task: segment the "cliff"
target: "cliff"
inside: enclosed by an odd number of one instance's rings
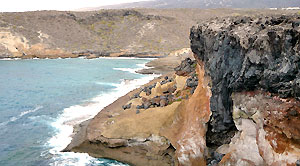
[[[281,15],[269,17],[250,17],[244,16],[217,18],[193,27],[190,34],[191,48],[194,54],[195,60],[188,58],[175,68],[175,72],[159,78],[119,99],[104,109],[94,118],[80,125],[80,130],[74,137],[72,142],[64,151],[86,152],[95,157],[111,158],[134,165],[191,165],[195,166],[212,165],[237,165],[241,166],[256,165],[299,165],[300,147],[300,54],[300,17],[296,15]]]
[[[167,56],[170,52],[189,47],[189,29],[199,21],[213,17],[222,16],[253,14],[292,13],[297,11],[281,11],[263,10],[213,9],[208,10],[192,9],[169,9],[165,10],[153,9],[121,9],[119,10],[104,10],[84,12],[68,11],[44,11],[13,13],[0,13],[0,58],[58,58],[75,57],[84,56],[90,58],[95,58],[101,56],[109,56],[116,57],[120,56],[153,57]]]
[[[208,148],[216,151],[225,155],[219,165],[295,165],[300,155],[299,150],[300,98],[300,74],[299,70],[300,64],[300,17],[296,15],[290,16],[281,15],[283,16],[261,17],[238,17],[218,19],[193,27],[191,31],[191,46],[192,50],[195,54],[197,61],[204,64],[206,75],[210,80],[211,91],[212,95],[210,99],[210,110],[212,114],[208,123],[208,131],[206,135],[207,144]]]

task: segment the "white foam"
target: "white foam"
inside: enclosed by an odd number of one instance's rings
[[[143,69],[151,69],[155,67],[152,67],[146,66],[146,63],[142,63],[144,64],[137,64],[137,66],[141,67]]]
[[[20,60],[22,58],[2,58],[4,59],[0,59],[0,60],[5,61],[11,61],[16,60]]]
[[[94,59],[132,59],[130,60],[135,59],[139,59],[154,60],[158,58],[146,58],[132,57],[99,57]],[[93,59],[88,59],[91,60]]]
[[[44,107],[42,106],[37,106],[37,107],[31,110],[29,110],[22,112],[17,116],[13,117],[10,118],[9,121],[8,121],[1,123],[0,122],[0,126],[4,126],[11,122],[13,122],[23,117],[24,115],[35,112]]]
[[[146,66],[146,63],[141,63],[143,64],[138,64],[136,65],[140,67],[136,68],[113,68],[114,70],[118,70],[128,72],[135,74],[137,74],[137,71],[144,69],[150,69],[155,67],[150,67]]]
[[[51,165],[58,166],[58,165],[71,166],[71,165],[82,166],[88,165],[88,163],[94,162],[98,162],[97,160],[91,157],[86,154],[74,153],[73,152],[63,153],[59,151],[63,150],[72,140],[71,136],[73,132],[73,126],[91,118],[98,114],[98,112],[108,105],[116,100],[120,97],[125,95],[129,92],[147,83],[159,75],[148,75],[142,78],[133,80],[124,80],[119,84],[115,84],[116,88],[113,89],[110,93],[102,94],[92,99],[90,104],[86,105],[77,105],[64,109],[62,114],[58,117],[57,121],[53,122],[52,125],[54,127],[58,130],[57,134],[51,138],[48,142],[48,144],[51,148],[50,153],[55,156],[53,157],[54,161]],[[133,69],[136,71],[137,69]]]
[[[138,68],[113,68],[113,70],[116,70],[128,72],[135,74],[137,74],[136,71],[140,70],[140,68],[136,69]]]
[[[101,85],[106,85],[116,87],[119,85],[114,83],[100,82],[96,82],[96,84]]]

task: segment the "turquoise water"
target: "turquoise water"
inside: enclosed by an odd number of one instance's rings
[[[151,59],[137,59],[125,58],[121,59],[109,58],[99,58],[90,60],[86,59],[26,60],[0,60],[0,67],[0,166],[56,165],[123,165],[114,161],[92,158],[85,154],[65,153],[60,152],[71,140],[70,136],[73,125],[90,118],[97,114],[103,107],[109,104],[122,95],[139,86],[146,83],[155,76],[137,74],[133,71],[143,67],[143,65]]]

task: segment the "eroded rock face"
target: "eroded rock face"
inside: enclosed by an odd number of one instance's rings
[[[219,165],[227,165],[240,163],[238,165],[295,165],[300,155],[299,129],[300,121],[300,102],[293,99],[289,100],[280,99],[277,95],[272,97],[269,93],[258,91],[249,92],[235,93],[232,97],[234,102],[233,111],[233,116],[235,124],[239,130],[232,140],[228,147],[226,146],[221,147],[217,150],[221,153],[226,154],[225,156]]]
[[[207,129],[207,123],[211,115],[210,108],[210,104],[209,100],[211,95],[210,90],[207,84],[208,82],[204,76],[204,72],[205,73],[203,64],[197,66],[197,71],[199,82],[194,94],[187,100],[183,101],[180,106],[176,109],[176,113],[172,120],[171,125],[162,130],[163,135],[170,140],[171,144],[175,147],[176,160],[180,166],[199,166],[206,165],[206,157],[207,153],[206,142],[205,137]]]
[[[193,27],[191,31],[191,47],[197,59],[205,63],[206,73],[211,79],[212,94],[211,101],[211,110],[213,114],[209,125],[212,132],[210,134],[213,138],[220,137],[227,133],[234,128],[233,120],[231,115],[233,103],[231,97],[232,92],[247,91],[251,91],[257,89],[261,89],[272,93],[279,94],[279,96],[284,98],[291,97],[299,99],[300,77],[299,66],[300,68],[300,34],[299,36],[300,28],[298,24],[300,17],[296,15],[292,16],[265,17],[259,18],[241,17],[218,19]],[[219,146],[223,142],[211,142]]]

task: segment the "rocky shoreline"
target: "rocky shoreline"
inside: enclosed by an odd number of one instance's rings
[[[181,69],[187,70],[180,75],[175,77],[174,73],[170,73],[157,78],[145,85],[141,89],[137,89],[120,98],[110,105],[105,108],[94,118],[79,125],[79,128],[74,130],[79,132],[74,136],[72,143],[63,151],[85,152],[88,148],[88,152],[91,156],[98,157],[110,158],[134,165],[171,165],[175,163],[174,152],[174,148],[166,138],[160,132],[161,128],[174,116],[176,108],[178,107],[182,100],[185,100],[193,94],[196,83],[191,83],[189,87],[184,87],[188,76],[196,75],[194,71],[195,65],[191,64],[189,66],[183,65]],[[188,57],[186,61],[192,61]],[[98,151],[104,152],[99,155]],[[152,121],[154,117],[157,121]],[[97,129],[97,133],[93,132]],[[189,70],[184,69],[185,67]]]
[[[229,17],[211,20],[193,27],[190,34],[191,48],[194,54],[195,60],[186,57],[173,72],[162,76],[120,98],[105,108],[94,118],[81,124],[71,143],[64,151],[82,152],[89,153],[91,156],[109,158],[135,165],[185,165],[189,166],[218,165],[287,165],[298,166],[300,162],[300,103],[299,99],[300,95],[299,73],[300,65],[300,17],[296,15],[279,15],[270,17]],[[157,62],[153,62],[158,64],[166,59],[160,58]],[[151,72],[147,70],[143,73]]]
[[[0,59],[37,59],[35,58],[42,59],[56,59],[60,58],[64,59],[69,58],[81,58],[92,59],[104,57],[126,57],[145,58],[161,58],[167,56],[165,55],[156,54],[150,53],[130,53],[132,54],[124,53],[98,53],[87,51],[86,52],[74,53],[65,53],[61,52],[56,54],[58,55],[25,55],[17,57],[5,56],[0,56]]]

